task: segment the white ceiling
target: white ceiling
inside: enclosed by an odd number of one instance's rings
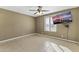
[[[34,15],[35,11],[28,11],[32,9],[36,10],[37,8],[37,6],[0,6],[0,8],[1,8],[13,11],[17,12],[28,15],[35,17],[40,16],[38,15]],[[43,6],[43,10],[50,10],[48,12],[44,12],[43,15],[55,12],[67,9],[76,8],[76,6]]]

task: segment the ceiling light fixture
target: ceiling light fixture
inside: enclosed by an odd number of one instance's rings
[[[37,11],[33,14],[36,15],[43,15],[43,12],[48,12],[50,10],[43,10],[43,7],[41,6],[37,6],[39,7],[35,10],[29,10],[32,11]]]

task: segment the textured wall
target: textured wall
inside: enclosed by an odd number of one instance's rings
[[[36,23],[37,27],[36,25],[37,33],[45,34],[57,37],[61,37],[63,34],[63,38],[65,38],[66,40],[67,36],[67,28],[64,27],[64,25],[60,24],[57,25],[57,32],[48,32],[44,31],[44,16],[41,16],[39,17],[36,18]],[[79,18],[79,8],[74,8],[76,9],[72,9],[70,10],[72,14],[72,19],[73,21],[70,25],[68,36],[69,36],[69,40],[79,41],[79,22],[78,24]],[[59,12],[55,12],[57,13],[49,14],[50,15],[51,15],[59,13]],[[66,11],[67,11],[69,10],[65,10],[62,12]],[[63,11],[59,11],[61,12]]]
[[[35,31],[35,21],[33,17],[21,14],[14,12],[2,9],[0,9],[0,40],[8,39],[11,38],[23,35],[31,33],[34,33]]]

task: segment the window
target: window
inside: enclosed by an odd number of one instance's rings
[[[57,28],[57,26],[53,24],[53,21],[51,16],[45,16],[44,19],[44,31],[56,32]]]

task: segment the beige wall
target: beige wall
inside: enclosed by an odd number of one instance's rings
[[[62,24],[58,24],[57,27],[57,32],[48,32],[44,31],[44,16],[39,16],[41,17],[37,17],[36,20],[36,27],[37,31],[36,32],[38,33],[45,34],[57,37],[61,37],[63,34],[64,37],[62,38],[67,38],[67,28],[65,28]],[[79,41],[79,22],[78,24],[79,18],[79,8],[74,8],[76,9],[71,9],[72,17],[73,22],[70,24],[69,33],[69,40]],[[59,13],[58,11],[57,13],[49,14],[50,15],[56,14]],[[66,9],[65,11],[67,11]],[[63,12],[64,12],[64,11],[63,10]]]
[[[61,24],[57,25],[57,32],[45,32],[44,29],[44,16],[39,16],[41,17],[34,18],[30,16],[25,15],[17,13],[2,9],[0,9],[0,40],[8,39],[11,38],[23,35],[36,32],[38,33],[45,34],[57,37],[61,37],[61,35],[65,36],[62,38],[68,38],[66,37],[67,35],[67,29]],[[70,40],[79,41],[79,22],[78,24],[79,20],[79,8],[74,8],[76,9],[71,9],[72,14],[73,18],[72,17],[73,22],[70,24],[69,33],[69,38]],[[51,14],[48,15],[52,15],[58,13],[60,12],[58,12]]]
[[[24,34],[34,33],[35,31],[35,22],[34,18],[30,16],[24,15],[17,13],[6,10],[2,9],[0,9],[0,40],[2,40],[12,38],[17,36],[26,35]]]

